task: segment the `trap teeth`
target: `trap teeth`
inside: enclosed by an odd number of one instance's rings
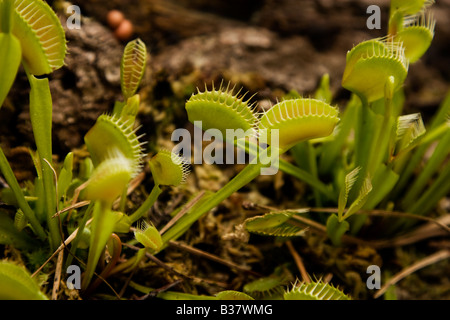
[[[184,183],[189,173],[189,166],[183,158],[176,154],[172,152],[164,150],[160,150],[149,162],[149,165],[156,185],[168,185],[177,186]]]
[[[136,130],[128,122],[124,122],[119,118],[107,115],[101,115],[97,120],[95,124],[88,132],[85,136],[85,142],[91,156],[94,166],[98,166],[103,161],[111,157],[111,152],[116,150],[129,160],[133,178],[140,172],[142,166],[142,160],[144,156],[142,149],[142,145],[136,135]]]
[[[66,44],[65,33],[57,16],[48,4],[44,1],[26,0],[16,0],[14,3],[15,10],[13,16],[13,26],[12,33],[20,40],[22,48],[23,63],[32,75],[40,75],[47,74],[63,66],[66,53]]]
[[[309,139],[327,136],[333,132],[335,126],[339,120],[338,115],[338,109],[320,100],[300,98],[302,99],[293,99],[281,101],[264,113],[259,122],[259,136],[262,141],[272,144],[272,130],[278,130],[278,146],[283,149],[289,148],[294,145],[302,141]]]
[[[221,85],[218,89],[212,88],[210,91],[205,88],[205,92],[198,91],[198,93],[192,95],[186,103],[186,109],[189,121],[193,123],[197,121],[201,121],[203,130],[214,129],[218,129],[225,138],[227,129],[235,130],[240,129],[252,136],[256,136],[257,131],[256,128],[258,124],[258,118],[254,111],[254,105],[249,105],[248,100],[244,101],[245,95],[239,96],[240,90],[235,94],[233,94],[235,88],[229,89],[229,85],[225,88]]]

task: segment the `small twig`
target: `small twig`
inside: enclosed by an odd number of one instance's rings
[[[70,207],[71,207],[67,216],[67,221],[69,221],[72,213],[73,206],[77,203],[78,199],[79,196],[81,192],[88,184],[89,180],[79,186],[74,190],[74,194],[71,205]]]
[[[443,229],[450,234],[450,228],[446,224],[442,223],[436,219],[428,217],[415,214],[402,212],[398,211],[392,211],[375,209],[373,210],[360,210],[354,213],[357,214],[365,214],[375,216],[389,216],[401,218],[405,218],[421,220],[430,222],[434,223]],[[252,203],[253,204],[245,204],[249,207],[253,208],[260,207],[260,208],[272,211],[286,211],[295,212],[299,210],[303,213],[306,209],[311,212],[317,212],[338,213],[338,208],[312,208],[290,209],[280,210],[280,209],[268,206],[265,206]],[[346,212],[347,208],[343,211]]]
[[[52,300],[57,300],[58,293],[61,279],[61,275],[62,267],[63,262],[64,250],[61,250],[58,255],[56,266],[55,274],[54,279],[53,287],[52,292]]]
[[[302,259],[298,253],[295,249],[291,241],[289,239],[287,242],[286,240],[286,245],[288,248],[290,252],[293,257],[298,269],[299,269],[301,275],[304,282],[308,283],[312,283],[311,282],[310,278],[303,263]]]
[[[205,192],[206,191],[202,191],[185,205],[176,216],[171,219],[160,231],[161,236],[165,231],[166,231],[178,221],[183,215],[187,213],[187,211],[199,201],[203,196]]]
[[[194,277],[189,275],[183,274],[177,271],[160,260],[153,255],[147,252],[145,254],[147,258],[153,262],[160,267],[171,273],[172,273],[182,278],[191,280],[192,281],[198,283],[204,282],[205,283],[211,283],[215,285],[217,285],[221,287],[227,287],[227,284],[219,283],[206,279],[202,279]],[[125,246],[136,251],[137,251],[141,248],[125,243],[123,243],[123,246]]]
[[[54,218],[65,212],[85,206],[90,204],[91,201],[87,200],[86,200],[74,204],[63,209],[62,209],[53,215],[52,218]]]
[[[391,239],[387,239],[367,241],[345,234],[342,237],[343,243],[352,244],[357,244],[367,246],[371,246],[375,248],[383,248],[407,245],[434,236],[442,235],[443,232],[449,232],[450,229],[447,225],[450,219],[450,215],[445,215],[436,219],[401,212],[380,210],[360,210],[355,214],[364,214],[385,216],[389,215],[404,218],[412,218],[427,221],[431,224],[422,226],[415,230],[407,234]],[[296,222],[310,227],[320,234],[326,235],[326,226],[323,225],[315,221],[299,215],[294,215],[292,218],[292,222]],[[338,209],[334,208],[309,208],[309,211],[314,212],[323,212],[336,213]],[[253,208],[259,207],[274,212],[287,210],[281,210],[272,207],[253,204]],[[444,231],[438,232],[438,230],[433,231],[431,228],[436,226]],[[303,213],[305,209],[290,209],[288,211],[295,212],[301,210]]]
[[[132,181],[131,180],[127,189],[127,195],[130,195],[141,183],[144,180],[145,176],[145,172],[141,172],[140,174],[135,177]],[[116,200],[115,201],[113,204],[113,208],[116,209],[120,203],[121,199],[120,198]]]
[[[164,292],[177,285],[183,281],[182,279],[178,279],[172,283],[170,283],[158,289],[155,289],[151,291],[147,294],[141,297],[137,298],[137,300],[144,300],[148,298],[152,298],[157,296],[159,293]]]
[[[450,258],[450,250],[444,249],[433,254],[419,261],[404,269],[398,273],[386,282],[381,289],[380,289],[375,293],[374,298],[378,298],[386,292],[390,286],[395,284],[407,276],[418,270],[430,265],[438,262],[445,259]]]
[[[329,283],[332,279],[333,278],[333,274],[331,273],[329,273],[325,275],[322,281],[325,283]]]
[[[223,259],[217,256],[200,250],[191,246],[175,241],[169,241],[169,245],[186,251],[192,254],[206,258],[224,265],[230,268],[233,268],[239,270],[239,271],[249,273],[255,275],[253,276],[261,277],[261,275],[253,271],[229,261]]]
[[[56,211],[59,211],[59,203],[58,186],[58,177],[56,171],[51,164],[47,159],[43,158],[44,162],[48,163],[47,164],[50,168],[53,174],[55,186],[55,193],[56,201],[55,205],[56,207]]]
[[[450,228],[446,225],[442,223],[435,219],[428,217],[415,214],[402,212],[398,211],[376,210],[359,210],[354,214],[365,214],[375,216],[381,216],[385,217],[388,216],[402,218],[407,218],[412,219],[421,220],[434,223],[443,229],[450,234]],[[311,212],[322,212],[337,213],[339,209],[335,208],[307,208]],[[296,211],[294,210],[287,210],[290,211]],[[305,209],[300,209],[303,210]]]
[[[168,215],[176,208],[181,201],[183,199],[184,195],[183,193],[180,193],[176,195],[175,199],[172,200],[170,204],[169,203],[165,209],[164,208],[164,213]]]
[[[130,273],[130,274],[127,278],[119,293],[119,297],[122,297],[131,280],[137,269],[138,268],[133,268],[133,269]]]
[[[106,279],[111,273],[111,272],[115,266],[120,257],[122,245],[122,243],[119,237],[114,233],[110,236],[110,238],[113,242],[113,254],[111,259],[108,264],[102,271],[96,280],[91,283],[86,291],[88,293],[92,292],[96,288],[100,285],[101,282],[106,280]]]
[[[45,265],[53,259],[56,255],[57,254],[65,248],[65,246],[75,239],[76,236],[78,232],[78,227],[76,230],[72,232],[72,233],[54,252],[31,276],[32,277],[36,276],[36,274],[40,272]],[[92,218],[86,222],[86,226],[90,224],[92,220]]]
[[[185,278],[189,278],[190,277],[185,275],[181,273],[180,273],[167,265],[163,262],[150,253],[146,252],[145,255],[152,261],[162,268],[178,276]],[[127,247],[136,251],[138,251],[141,249],[140,248],[126,243],[122,243],[123,246]]]

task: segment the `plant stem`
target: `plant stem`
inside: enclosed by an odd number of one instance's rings
[[[392,90],[385,89],[384,108],[384,115],[382,124],[381,128],[378,133],[374,146],[373,155],[369,158],[368,169],[369,174],[373,177],[374,173],[377,171],[378,167],[382,162],[388,148],[389,143],[391,135],[391,128],[392,120],[391,122],[392,106],[392,94],[387,94],[387,92],[392,92]],[[389,86],[389,82],[387,82],[385,86]]]
[[[411,203],[415,202],[422,191],[426,186],[431,177],[438,171],[439,167],[445,160],[448,156],[449,152],[450,138],[450,131],[449,130],[439,142],[430,158],[414,182],[402,201],[402,205],[405,207],[410,206]]]
[[[112,204],[104,201],[97,201],[94,206],[93,217],[91,228],[91,234],[88,258],[86,270],[82,282],[81,286],[83,290],[87,289],[95,270],[102,252],[104,249],[109,238],[113,232],[114,226],[116,221],[114,213],[110,210]]]
[[[4,176],[6,181],[12,190],[15,196],[17,202],[20,208],[23,212],[30,223],[34,231],[42,241],[48,237],[47,236],[43,228],[36,217],[33,211],[26,200],[24,195],[14,174],[10,166],[8,161],[1,148],[0,149],[0,169]]]
[[[52,218],[56,210],[56,192],[53,171],[49,164],[52,164],[52,100],[49,86],[49,82],[47,78],[41,79],[36,78],[26,70],[31,89],[30,94],[30,117],[37,150],[40,158],[46,200],[47,222],[50,233],[50,243],[52,250],[57,249],[62,240],[59,231],[58,220]],[[44,159],[50,163],[45,163]]]
[[[280,158],[279,161],[279,169],[283,172],[292,176],[304,182],[320,192],[325,195],[328,199],[332,200],[335,199],[335,195],[332,189],[328,186],[323,183],[323,182],[307,171],[300,168],[294,165],[287,161]],[[255,152],[256,148],[252,142],[245,145],[245,148],[238,143],[237,147],[244,149],[249,155],[256,156]]]
[[[237,175],[223,187],[209,198],[206,202],[202,203],[196,210],[187,214],[180,218],[176,224],[165,232],[162,236],[163,244],[167,245],[169,241],[174,240],[180,236],[196,221],[205,214],[215,207],[232,194],[250,182],[260,174],[260,171],[265,165],[260,161],[255,164],[249,164]]]
[[[355,167],[360,167],[360,171],[357,179],[353,187],[350,192],[349,199],[351,204],[357,198],[369,171],[370,158],[372,155],[373,137],[375,126],[374,116],[369,106],[366,98],[361,94],[360,98],[362,105],[360,109],[360,118],[357,122],[357,128],[355,138]],[[366,216],[362,215],[354,216],[351,223],[351,232],[354,234],[358,232],[366,220]]]
[[[72,243],[70,250],[70,253],[67,258],[66,263],[66,268],[70,265],[78,247],[78,244],[83,234],[84,229],[86,226],[86,224],[90,217],[90,213],[92,212],[94,205],[95,202],[90,202],[89,205],[85,211],[84,215],[80,222],[78,227],[78,231],[76,236]]]
[[[450,163],[448,163],[439,174],[434,182],[424,192],[417,200],[406,204],[407,212],[410,212],[416,214],[424,215],[430,211],[442,197],[444,197],[450,190],[450,184],[448,183],[450,180]]]
[[[10,33],[10,32],[12,28],[12,15],[14,8],[13,4],[13,0],[3,0],[0,4],[0,14],[1,18],[0,23],[0,31],[4,33]]]
[[[155,185],[152,190],[150,194],[144,202],[133,214],[129,216],[132,224],[133,223],[135,222],[139,219],[147,212],[149,211],[158,198],[162,191],[159,186],[160,185]]]

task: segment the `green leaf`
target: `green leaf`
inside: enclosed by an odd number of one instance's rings
[[[227,136],[227,129],[242,130],[244,136],[256,136],[256,127],[258,123],[258,117],[253,107],[248,100],[244,100],[245,94],[240,97],[240,91],[234,93],[234,86],[231,90],[228,85],[226,88],[221,85],[217,90],[214,86],[209,91],[206,87],[204,92],[199,91],[191,96],[186,103],[185,106],[189,121],[194,124],[201,121],[202,130],[216,129],[220,131],[224,140]]]
[[[0,300],[48,300],[48,298],[41,292],[39,287],[26,269],[11,262],[4,260],[0,262]]]
[[[22,49],[22,62],[28,72],[34,75],[40,75],[47,74],[63,66],[66,53],[66,42],[64,30],[59,19],[53,10],[45,1],[27,0],[15,1],[15,10],[13,16],[13,26],[12,33],[20,40]]]
[[[412,15],[417,13],[435,1],[427,0],[391,0],[391,10],[394,11],[398,11],[402,13],[404,15]]]
[[[73,175],[72,171],[73,169],[73,153],[69,152],[66,156],[63,167],[60,172],[58,179],[58,196],[61,197],[65,197],[68,189],[72,181]]]
[[[403,150],[412,146],[416,145],[419,138],[425,134],[426,130],[420,113],[416,113],[407,115],[399,116],[397,122],[397,140],[399,141],[398,145],[397,152],[398,153]]]
[[[246,293],[254,297],[261,298],[275,298],[283,292],[284,286],[288,283],[290,275],[288,275],[286,271],[285,266],[278,266],[272,274],[266,277],[262,277],[252,281],[244,285],[243,290]]]
[[[358,177],[358,175],[361,169],[361,167],[357,167],[350,172],[346,175],[344,183],[344,187],[342,188],[341,189],[338,200],[338,215],[341,219],[342,218],[347,204],[349,194],[352,188]]]
[[[8,162],[8,161],[1,148],[0,149],[0,170],[3,174],[4,177],[14,194],[15,198],[20,208],[24,213],[32,226],[34,231],[42,239],[46,239],[46,233],[37,219],[35,214],[26,200],[22,190]]]
[[[128,43],[125,48],[121,63],[121,82],[122,92],[124,96],[125,101],[132,97],[136,92],[142,79],[145,69],[146,64],[147,52],[145,44],[139,38]]]
[[[144,220],[140,220],[143,222],[139,226],[134,233],[135,239],[146,248],[150,250],[153,253],[158,252],[162,248],[163,244],[160,233],[156,227],[152,224],[150,224]]]
[[[340,246],[341,244],[341,239],[344,234],[349,230],[350,226],[348,222],[344,220],[342,221],[341,222],[336,214],[331,214],[327,220],[326,226],[327,234],[330,239],[335,246]]]
[[[219,300],[254,300],[252,297],[242,292],[231,290],[226,290],[218,293],[216,296]]]
[[[450,146],[450,131],[449,129],[439,142],[428,161],[426,163],[417,177],[414,181],[411,187],[405,196],[402,202],[404,207],[408,207],[417,200],[417,198],[424,189],[431,179],[434,174],[437,173],[440,167],[445,161],[450,153],[449,144]]]
[[[284,299],[287,300],[351,300],[351,298],[347,295],[337,288],[328,283],[325,283],[320,280],[309,283],[294,284],[292,289],[291,289],[284,294]]]
[[[139,141],[139,137],[136,136],[136,130],[133,125],[128,121],[124,121],[119,117],[115,116],[101,115],[97,119],[94,125],[86,134],[84,139],[93,163],[95,167],[99,166],[101,162],[115,156],[118,151],[129,160],[132,168],[132,175],[134,177],[140,172],[143,158],[142,145]]]
[[[133,96],[129,98],[128,98],[126,103],[122,108],[120,112],[120,118],[125,122],[131,122],[129,123],[135,122],[136,116],[137,116],[140,104],[140,96],[137,94]],[[119,108],[120,110],[120,106],[116,106]]]
[[[339,109],[319,100],[302,98],[298,99],[285,100],[276,104],[263,114],[258,125],[260,141],[265,141],[270,144],[272,140],[272,132],[274,129],[279,131],[279,139],[278,144],[281,149],[287,150],[300,142],[311,139],[317,138],[326,137],[333,133],[335,127],[339,120]]]
[[[0,84],[0,109],[7,96],[13,84],[20,65],[21,59],[22,51],[19,40],[13,35],[9,33],[0,33]]]
[[[324,74],[321,78],[319,86],[316,90],[314,94],[315,99],[321,100],[327,103],[331,103],[332,101],[332,93],[330,89],[330,79],[329,74]]]
[[[346,149],[346,145],[350,134],[356,122],[357,109],[361,107],[361,103],[358,97],[354,94],[353,94],[344,111],[340,121],[337,126],[334,134],[331,140],[324,143],[322,147],[322,150],[319,162],[319,172],[322,174],[329,173],[329,171],[335,168],[343,151]]]
[[[109,203],[97,201],[94,206],[93,213],[93,218],[91,226],[91,234],[87,267],[82,283],[82,288],[86,289],[89,284],[101,255],[107,243],[107,242],[113,231],[116,223],[120,217],[113,212],[109,207]]]
[[[48,78],[39,79],[27,72],[28,79],[31,87],[30,96],[30,117],[37,150],[40,158],[40,163],[42,170],[43,183],[46,197],[45,200],[46,205],[47,221],[50,231],[50,239],[53,249],[57,248],[61,240],[59,231],[58,220],[52,218],[56,210],[56,192],[53,172],[52,167],[52,99],[50,91]]]
[[[376,207],[381,201],[387,197],[399,179],[399,175],[390,168],[381,163],[372,179],[373,188],[366,202],[363,207],[366,209],[372,209]]]
[[[369,194],[372,190],[372,185],[370,177],[366,177],[360,190],[359,193],[358,197],[354,200],[348,209],[345,213],[343,217],[343,219],[347,219],[348,217],[352,215],[356,212],[361,209],[366,202],[368,198]]]
[[[375,101],[383,97],[385,92],[385,84],[389,77],[394,77],[394,90],[398,90],[401,86],[406,78],[409,64],[404,54],[404,49],[401,43],[392,42],[382,39],[374,39],[360,43],[347,53],[346,64],[342,80],[342,86],[347,89],[363,97],[369,102]]]
[[[12,245],[18,249],[27,249],[35,247],[32,239],[26,234],[28,233],[23,232],[17,228],[16,229],[15,223],[6,213],[0,212],[0,244],[6,245]]]
[[[185,159],[178,155],[172,152],[165,150],[161,150],[154,156],[150,159],[149,164],[150,169],[154,180],[156,185],[167,185],[178,186],[186,181],[186,179],[189,173],[189,166]]]
[[[258,216],[246,219],[244,223],[246,230],[253,233],[272,236],[287,237],[300,236],[304,234],[304,229],[293,224],[289,223],[289,219],[295,214],[292,212],[284,211],[282,212],[275,212],[267,213],[261,216]]]
[[[430,46],[434,36],[435,20],[430,17],[426,18],[424,13],[416,17],[415,18],[410,25],[408,25],[397,33],[394,38],[394,41],[402,42],[405,48],[405,55],[410,63],[414,63],[420,59],[423,56]]]

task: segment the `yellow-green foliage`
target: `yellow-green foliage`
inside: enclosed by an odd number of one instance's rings
[[[203,130],[213,129],[217,129],[221,131],[223,137],[226,137],[226,129],[234,130],[241,129],[245,132],[249,131],[252,135],[256,135],[256,128],[258,119],[251,106],[244,99],[245,95],[240,97],[239,92],[234,95],[233,89],[225,88],[221,86],[217,90],[213,87],[209,92],[205,87],[205,92],[199,92],[192,95],[186,103],[186,109],[188,116],[189,122],[201,121]]]
[[[26,269],[11,262],[4,260],[0,262],[0,300],[47,300],[46,295],[41,292],[39,287],[35,280],[30,275]]]
[[[310,139],[328,136],[333,132],[335,126],[339,120],[338,116],[339,110],[325,102],[314,99],[302,99],[295,99],[285,100],[276,104],[266,112],[262,117],[259,124],[259,133],[260,139],[270,144],[271,140],[272,130],[279,130],[279,147],[283,149],[288,149],[299,142]]]

